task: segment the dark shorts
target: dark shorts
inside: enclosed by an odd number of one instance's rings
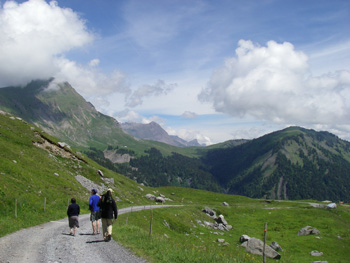
[[[101,219],[101,215],[100,211],[92,211],[90,217],[90,221],[91,221],[93,222],[98,220]]]
[[[69,227],[72,228],[76,227],[79,228],[79,217],[77,216],[73,216],[69,217]]]

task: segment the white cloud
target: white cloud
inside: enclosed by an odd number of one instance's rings
[[[176,84],[168,84],[166,83],[162,80],[158,80],[155,84],[151,85],[144,85],[132,93],[130,97],[127,98],[126,106],[129,107],[135,107],[142,104],[145,97],[150,97],[155,96],[166,95],[171,91],[178,85]]]
[[[197,114],[193,112],[187,111],[186,111],[180,116],[183,118],[188,119],[192,119],[197,118]]]
[[[239,40],[236,56],[226,60],[225,65],[214,72],[206,88],[199,96],[201,101],[212,102],[216,111],[239,117],[252,116],[259,120],[265,120],[280,124],[313,125],[319,124],[326,125],[350,124],[350,119],[348,115],[350,108],[350,71],[339,71],[316,77],[312,76],[309,70],[308,57],[302,52],[294,50],[293,45],[287,42],[280,44],[270,40],[265,47],[255,45],[250,41]]]
[[[57,71],[57,61],[63,53],[75,48],[80,47],[92,41],[94,37],[87,30],[85,26],[85,22],[78,17],[71,9],[58,7],[57,2],[53,1],[47,4],[44,0],[32,0],[21,4],[11,1],[6,2],[0,10],[0,83],[2,86],[24,84],[35,78],[48,78],[53,76]]]
[[[94,40],[94,35],[87,30],[84,20],[79,17],[79,15],[69,8],[61,8],[55,0],[48,3],[43,0],[30,0],[20,4],[13,1],[7,1],[0,10],[0,87],[14,85],[23,85],[34,79],[46,79],[52,77],[56,77],[56,82],[67,81],[83,96],[90,96],[98,94],[102,96],[117,92],[128,94],[130,90],[125,78],[124,74],[116,70],[109,74],[101,73],[97,67],[100,61],[96,58],[91,60],[86,66],[77,63],[65,57],[65,53],[73,49],[83,47]]]
[[[99,59],[94,59],[90,61],[89,64],[90,67],[95,67],[99,65],[100,61]]]

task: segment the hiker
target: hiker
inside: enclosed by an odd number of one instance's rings
[[[115,201],[112,196],[113,190],[109,188],[105,194],[101,196],[101,198],[98,204],[101,210],[102,225],[104,241],[108,242],[111,241],[112,227],[113,223],[117,220],[118,212],[117,206]]]
[[[74,198],[71,199],[71,204],[68,206],[67,213],[69,221],[70,232],[70,236],[71,235],[75,236],[77,228],[79,228],[79,222],[80,206],[76,203],[76,199]]]
[[[100,197],[97,193],[97,191],[94,187],[91,191],[91,195],[92,194],[89,199],[89,209],[91,212],[90,216],[90,220],[92,223],[93,235],[99,234],[99,221],[101,217],[100,214],[100,207],[97,205],[100,199]]]

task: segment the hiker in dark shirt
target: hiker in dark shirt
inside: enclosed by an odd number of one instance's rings
[[[69,220],[70,234],[71,235],[75,236],[77,228],[79,228],[79,221],[80,207],[77,203],[76,205],[76,199],[74,198],[71,199],[71,203],[69,206],[67,210],[68,220]]]
[[[106,193],[102,195],[98,205],[100,207],[101,211],[102,224],[104,240],[108,243],[111,239],[112,231],[112,227],[113,223],[117,220],[118,212],[117,206],[115,201],[112,196],[113,189],[108,189]]]

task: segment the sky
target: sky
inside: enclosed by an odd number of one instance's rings
[[[298,126],[319,131],[328,131],[350,142],[350,1],[346,0],[173,0],[74,0],[50,1],[40,0],[18,1],[0,1],[0,87],[24,85],[34,79],[55,78],[55,83],[67,81],[88,101],[99,111],[115,118],[120,122],[159,123],[170,135],[176,135],[188,141],[196,139],[202,144],[208,145],[234,139],[252,139],[289,126]]]

